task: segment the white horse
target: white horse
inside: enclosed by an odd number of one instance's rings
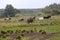
[[[9,20],[10,22],[11,18],[5,18],[4,20],[8,22]]]
[[[39,20],[43,20],[45,18],[41,17],[40,16]]]

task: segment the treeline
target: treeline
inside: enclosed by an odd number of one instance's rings
[[[60,4],[59,4],[53,3],[55,4],[52,4],[48,6],[47,6],[41,10],[42,12],[48,15],[60,15]]]
[[[13,17],[18,13],[19,14],[21,14],[26,16],[30,16],[34,15],[39,12],[40,12],[40,9],[16,9],[15,10],[14,6],[13,8],[12,8],[9,8],[13,10],[13,9],[14,8],[14,10],[15,11]],[[6,8],[4,9],[0,9],[0,15],[1,13],[0,17],[7,17],[7,15],[8,13],[9,15],[8,16],[13,13],[9,12],[9,13],[8,12],[9,11],[5,9],[8,9]],[[5,10],[7,11],[7,13],[6,12],[5,14]],[[11,6],[12,6],[12,5],[11,4]]]
[[[15,13],[20,13],[20,11],[19,10],[14,8],[13,6],[9,4],[10,5],[6,5],[5,9],[0,9],[0,15],[1,19],[3,17],[13,17],[17,14]]]
[[[0,9],[0,15],[1,19],[3,17],[14,17],[17,13],[21,14],[20,13],[27,15],[40,15],[38,16],[45,15],[60,15],[60,4],[59,4],[53,3],[55,4],[52,4],[48,6],[44,7],[46,8],[33,9],[17,9],[13,7],[13,6],[9,4],[10,5],[6,5],[5,9]]]

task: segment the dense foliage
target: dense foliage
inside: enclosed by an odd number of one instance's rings
[[[14,17],[16,13],[20,12],[20,11],[16,9],[11,5],[10,4],[6,6],[6,7],[2,12],[4,13],[1,13],[1,17]]]
[[[0,17],[9,17],[7,16],[14,17],[18,12],[20,14],[21,12],[21,14],[29,16],[29,15],[32,16],[36,15],[35,16],[37,15],[39,16],[50,15],[60,15],[60,4],[53,3],[55,4],[52,4],[48,6],[44,7],[46,8],[33,9],[16,9],[11,5],[7,5],[5,9],[0,9]]]
[[[48,6],[46,6],[46,7],[42,9],[42,12],[49,15],[60,15],[60,4],[53,3],[55,4],[52,4]]]

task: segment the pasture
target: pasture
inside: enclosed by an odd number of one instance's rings
[[[4,20],[4,18],[0,18],[0,34],[1,34],[1,31],[4,31],[7,32],[9,30],[13,31],[13,34],[10,34],[9,36],[6,37],[0,37],[0,40],[60,40],[60,16],[52,16],[50,19],[38,20],[39,17],[36,17],[35,21],[32,23],[31,24],[28,24],[26,20],[27,20],[27,18],[29,18],[29,17],[23,17],[24,18],[24,21],[19,22],[18,19],[20,19],[20,17],[14,17],[14,18],[13,17],[11,21],[7,22]],[[21,36],[21,39],[19,35],[22,35],[20,34],[23,30],[30,31],[31,30],[34,32],[29,34],[25,33],[24,36]],[[46,31],[46,35],[43,35],[38,31],[43,30]],[[20,33],[15,34],[15,31],[18,30]],[[16,39],[16,37],[18,38]],[[3,35],[6,36],[6,35]],[[13,37],[11,38],[11,37]],[[36,29],[36,30],[35,29]],[[1,36],[1,35],[0,35]],[[15,36],[15,37],[14,37]],[[17,36],[18,36],[18,37]]]

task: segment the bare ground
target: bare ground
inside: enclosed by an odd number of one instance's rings
[[[48,39],[56,34],[60,34],[60,32],[56,32],[56,33],[45,34],[37,33],[24,33],[24,37],[29,37],[29,39],[27,40],[33,40],[37,38],[40,38],[40,40],[44,40]],[[16,36],[21,36],[21,32],[20,34],[10,34],[10,39],[12,40],[16,40]]]

